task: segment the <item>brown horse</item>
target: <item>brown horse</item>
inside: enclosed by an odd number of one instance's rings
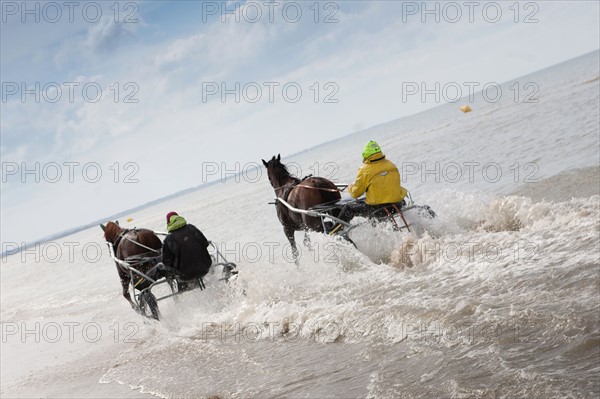
[[[162,246],[162,242],[152,230],[146,229],[122,229],[117,223],[110,221],[105,225],[100,225],[104,232],[104,237],[106,241],[112,244],[113,250],[117,259],[128,262],[133,267],[143,273],[147,273],[160,259]],[[117,263],[117,270],[122,284],[123,295],[135,309],[135,307],[129,293],[130,273]],[[149,286],[150,282],[139,279],[134,276],[134,282],[139,290],[143,289]]]
[[[281,158],[279,154],[268,162],[262,160],[268,172],[268,177],[277,197],[284,200],[294,207],[300,209],[308,209],[316,205],[339,200],[341,196],[339,191],[335,184],[325,178],[317,177],[309,177],[302,180],[291,175],[284,164],[280,162]],[[320,218],[310,216],[293,212],[280,203],[276,202],[277,215],[283,226],[284,232],[290,243],[295,258],[297,259],[298,253],[294,236],[294,231],[305,230],[305,235],[304,243],[308,244],[307,230],[323,232],[323,226]]]

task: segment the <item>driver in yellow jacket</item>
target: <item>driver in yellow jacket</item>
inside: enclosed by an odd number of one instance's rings
[[[365,201],[367,205],[376,205],[400,203],[407,196],[407,190],[400,185],[400,174],[396,165],[392,162],[386,159],[379,145],[374,141],[369,141],[366,146],[362,154],[363,158],[363,164],[359,170],[355,182],[348,186],[348,192],[353,198],[357,198],[366,192],[366,197]]]

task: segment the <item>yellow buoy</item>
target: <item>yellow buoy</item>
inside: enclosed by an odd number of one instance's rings
[[[471,107],[467,105],[464,105],[460,107],[460,109],[463,113],[467,113],[472,111]]]
[[[133,218],[129,217],[131,218],[127,218],[127,222],[129,222],[133,221]]]

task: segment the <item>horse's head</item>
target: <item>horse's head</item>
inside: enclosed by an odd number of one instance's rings
[[[119,225],[117,220],[117,223],[110,221],[104,226],[105,225],[100,225],[104,232],[104,237],[106,241],[111,243],[113,244],[115,243],[118,236],[122,229]]]
[[[279,153],[276,158],[274,155],[268,162],[262,159],[262,161],[267,170],[268,177],[272,187],[277,188],[285,184],[292,177],[285,165],[281,163],[281,158]]]

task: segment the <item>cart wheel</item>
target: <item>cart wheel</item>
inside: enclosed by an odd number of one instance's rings
[[[172,278],[170,278],[166,280],[173,294],[177,293],[178,292],[178,288],[176,280]]]
[[[180,290],[177,280],[174,278],[169,278],[167,281],[173,295],[174,294],[179,294]],[[178,303],[180,302],[180,299],[178,295],[175,295],[172,297],[175,302]]]
[[[139,302],[140,300],[140,310],[142,314],[147,317],[151,317],[159,321],[159,316],[160,316],[157,302],[155,296],[149,291],[144,291],[140,293]]]

